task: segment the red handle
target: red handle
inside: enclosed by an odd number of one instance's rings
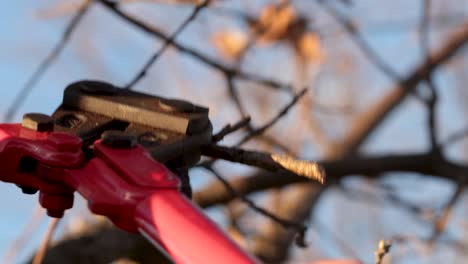
[[[209,219],[199,209],[176,190],[161,190],[156,192],[138,205],[135,214],[135,221],[138,227],[139,231],[157,246],[162,246],[173,258],[176,263],[188,264],[193,263],[215,264],[222,263],[227,264],[260,263],[242,250],[232,241]]]

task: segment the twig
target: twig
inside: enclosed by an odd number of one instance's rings
[[[399,74],[388,65],[367,42],[355,25],[352,21],[346,18],[328,4],[328,1],[320,0],[318,2],[330,16],[334,18],[346,31],[350,35],[351,39],[362,51],[371,62],[379,69],[385,74],[392,79],[396,81],[401,80]]]
[[[428,127],[430,144],[433,151],[439,152],[437,141],[436,114],[436,109],[438,98],[437,90],[433,81],[432,74],[429,74],[424,81],[428,90],[430,91],[429,97],[424,99],[428,113]],[[426,64],[431,64],[430,51],[429,31],[430,29],[430,20],[431,0],[422,0],[423,4],[420,28],[421,48],[424,60]]]
[[[289,112],[289,111],[305,93],[308,90],[305,88],[294,96],[290,103],[289,103],[276,115],[268,122],[264,125],[259,128],[255,129],[249,126],[250,133],[240,140],[236,145],[239,146],[247,142],[251,139],[260,135],[280,120],[284,116]],[[216,161],[216,159],[212,159],[204,162],[198,166],[212,166]],[[209,154],[214,150],[208,147],[204,150],[206,151],[205,155],[214,155],[213,153]],[[285,147],[286,153],[290,150]],[[218,155],[214,157],[219,157]],[[235,161],[238,162],[240,161]]]
[[[250,73],[242,71],[226,66],[191,48],[180,43],[174,40],[170,44],[178,50],[192,57],[203,64],[221,72],[227,74],[234,75],[239,78],[260,84],[273,89],[291,92],[292,88],[290,85],[279,82],[275,80],[269,79]],[[143,31],[166,42],[171,38],[156,28],[151,26],[144,22],[120,10],[114,2],[107,0],[98,0],[101,4],[114,14]]]
[[[225,78],[227,85],[228,91],[230,95],[231,98],[236,106],[237,109],[239,113],[242,117],[245,117],[247,115],[244,107],[241,102],[240,98],[236,85],[235,86],[233,75],[225,73]]]
[[[59,42],[52,50],[48,55],[41,63],[22,88],[13,100],[5,115],[5,121],[9,122],[13,118],[17,111],[21,106],[27,98],[31,91],[41,79],[46,71],[48,70],[54,61],[59,55],[62,51],[68,42],[72,34],[88,9],[93,0],[86,0],[81,6],[77,13],[73,16],[62,35],[62,36]]]
[[[271,127],[279,121],[282,117],[286,115],[293,106],[297,103],[299,99],[303,97],[308,90],[308,88],[304,88],[292,98],[292,100],[268,122],[262,126],[253,130],[238,143],[238,145],[241,145],[245,143],[255,137],[262,134]]]
[[[131,82],[124,88],[130,89],[139,81],[145,76],[148,70],[155,62],[174,41],[181,32],[193,21],[194,21],[198,14],[206,7],[210,4],[211,0],[205,0],[196,6],[193,11],[183,22],[170,37],[166,38],[162,46],[146,63]]]
[[[234,132],[240,129],[249,125],[251,119],[250,116],[247,116],[231,126],[230,124],[227,125],[220,131],[212,137],[212,142],[215,143],[221,141],[225,136]]]
[[[412,203],[408,201],[404,200],[395,194],[386,190],[383,190],[376,194],[362,190],[351,188],[345,187],[339,184],[340,188],[344,195],[345,195],[349,198],[354,199],[359,199],[359,201],[369,203],[377,203],[388,202],[395,206],[402,208],[410,213],[417,215],[421,215],[429,210]]]
[[[258,207],[254,202],[242,195],[237,192],[229,183],[226,179],[219,174],[216,170],[211,167],[206,166],[202,167],[209,171],[213,173],[213,174],[224,186],[227,191],[233,196],[238,198],[252,209],[258,213],[267,217],[279,224],[286,229],[291,228],[296,230],[298,234],[297,235],[297,244],[302,247],[306,247],[305,239],[305,235],[307,228],[305,225],[281,218],[271,213],[263,208]]]
[[[467,137],[468,135],[468,127],[463,129],[460,131],[458,131],[449,136],[444,142],[440,143],[439,147],[444,147],[444,148],[449,146]]]
[[[299,155],[288,146],[287,147],[286,143],[280,142],[279,139],[278,139],[273,136],[264,134],[258,137],[258,140],[260,140],[267,144],[268,144],[280,150],[284,153],[293,157],[297,158],[298,156]]]
[[[423,63],[407,76],[402,82],[398,84],[379,100],[369,107],[367,111],[357,116],[348,134],[343,139],[331,152],[336,152],[331,156],[339,156],[348,153],[353,153],[385,119],[387,115],[401,103],[405,97],[416,88],[418,84],[422,81],[436,69],[451,58],[465,46],[468,41],[468,23],[464,23],[461,30],[455,32],[443,46],[436,52],[431,55],[431,64]]]
[[[52,236],[54,232],[57,228],[60,218],[52,218],[50,225],[41,245],[39,249],[33,259],[32,264],[41,264],[45,256],[51,240]]]
[[[375,263],[378,264],[382,264],[383,262],[383,260],[386,254],[388,254],[392,244],[388,241],[381,240],[380,239],[379,244],[377,251],[374,252],[376,261]]]
[[[9,246],[6,251],[6,253],[1,263],[13,263],[16,256],[23,250],[34,233],[38,228],[38,227],[45,216],[43,208],[38,204],[34,210],[34,211],[28,222],[20,234]]]
[[[304,160],[298,160],[286,155],[280,155],[272,154],[256,151],[250,151],[238,148],[221,146],[212,144],[202,148],[202,153],[207,156],[213,157],[257,167],[272,171],[282,172],[288,172],[309,179],[313,179],[323,184],[325,180],[325,173],[322,167],[318,163]],[[201,166],[205,166],[210,163],[198,165]]]
[[[458,184],[458,185],[456,189],[451,196],[447,203],[444,207],[442,214],[435,220],[434,224],[433,233],[429,239],[429,244],[432,246],[438,238],[446,229],[448,222],[449,219],[452,213],[454,207],[456,203],[460,198],[464,191],[466,186],[464,181],[463,181]]]
[[[414,154],[394,155],[388,155],[377,157],[369,157],[358,155],[347,156],[343,158],[335,160],[322,160],[317,162],[323,167],[327,174],[327,179],[326,186],[337,183],[341,179],[349,175],[370,175],[377,177],[389,172],[412,172],[440,178],[455,182],[460,180],[457,175],[465,175],[468,171],[468,167],[459,165],[455,163],[442,159],[442,157],[433,155],[433,153],[412,153]],[[258,172],[250,176],[238,178],[231,180],[230,184],[236,188],[241,194],[248,194],[273,188],[279,188],[295,183],[310,182],[309,179],[281,173],[279,174],[264,171]],[[195,199],[203,208],[230,201],[232,197],[218,186],[215,184],[208,186],[195,194]]]

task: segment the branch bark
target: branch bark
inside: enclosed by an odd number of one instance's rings
[[[392,110],[399,106],[410,92],[414,90],[421,81],[428,79],[434,70],[456,54],[468,41],[468,23],[465,23],[460,31],[455,32],[439,50],[431,55],[429,59],[418,67],[413,71],[399,83],[390,89],[388,93],[375,103],[370,106],[366,111],[358,116],[355,120],[347,135],[339,142],[331,145],[325,156],[325,160],[331,160],[355,154],[360,147],[386,118]],[[265,247],[260,246],[255,248],[255,254],[268,261],[278,263],[283,262],[286,258],[290,248],[284,245],[289,245],[295,237],[274,223],[270,223],[277,228],[269,228],[267,232],[262,232],[259,236],[265,241],[282,241],[276,245]],[[317,196],[320,192],[316,191],[313,185],[306,185],[297,185],[295,197],[295,201],[278,216],[281,217],[294,216],[296,212],[308,212],[308,214],[302,214],[297,218],[291,220],[298,222],[305,221],[309,216],[314,203],[318,200]]]
[[[456,182],[460,181],[458,176],[468,172],[468,166],[457,164],[443,159],[440,155],[431,153],[417,153],[413,154],[398,154],[386,155],[378,157],[370,156],[348,156],[334,160],[324,160],[319,162],[327,173],[328,180],[325,187],[335,184],[341,179],[350,175],[371,175],[368,177],[380,177],[383,173],[398,172],[410,172],[428,175]],[[299,183],[308,183],[311,185],[321,186],[317,183],[311,183],[308,179],[289,173],[258,172],[254,175],[247,177],[237,178],[230,181],[231,186],[233,186],[239,194],[246,195],[270,189],[283,187],[290,184]],[[226,192],[223,186],[216,182],[214,182],[194,194],[194,200],[201,206],[205,208],[221,204],[225,204],[236,198]]]

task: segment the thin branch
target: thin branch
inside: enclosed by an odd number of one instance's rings
[[[323,160],[318,162],[327,174],[327,181],[325,186],[336,184],[341,179],[350,175],[369,175],[373,177],[379,177],[389,172],[412,172],[436,177],[456,182],[460,179],[455,175],[466,175],[468,171],[468,166],[464,166],[445,160],[441,156],[425,153],[413,153],[415,154],[393,155],[388,155],[372,157],[357,155],[351,155],[335,160]],[[287,173],[258,172],[250,176],[238,178],[230,180],[230,184],[240,193],[245,195],[274,188],[281,188],[293,183],[310,182],[313,184],[318,184],[305,178],[300,177]],[[230,201],[233,197],[217,184],[214,183],[207,186],[195,194],[194,198],[203,208]]]
[[[420,216],[433,209],[427,209],[420,206],[412,203],[403,199],[394,193],[388,191],[383,189],[376,194],[362,190],[360,190],[353,188],[349,188],[339,185],[340,189],[347,198],[359,200],[361,202],[371,203],[373,204],[390,203],[394,206],[401,208],[410,213],[415,215]]]
[[[173,39],[171,45],[181,52],[192,57],[201,63],[225,74],[233,75],[238,78],[261,84],[267,87],[278,90],[283,90],[289,92],[293,91],[290,85],[279,82],[275,80],[265,78],[255,74],[249,73],[226,66],[191,48],[180,43]],[[144,32],[164,41],[168,43],[170,37],[158,29],[149,25],[146,23],[120,10],[116,4],[109,0],[99,0],[99,2],[111,12],[132,25],[133,25]]]
[[[433,232],[430,238],[429,239],[429,245],[433,245],[443,232],[445,231],[448,224],[449,219],[453,211],[455,205],[460,199],[460,198],[464,192],[466,187],[464,182],[460,182],[457,186],[456,190],[453,193],[447,203],[444,207],[442,214],[435,220],[434,225]]]
[[[258,141],[259,140],[278,149],[284,153],[291,156],[296,158],[299,156],[298,153],[293,150],[288,146],[286,145],[287,143],[280,142],[279,139],[278,139],[273,136],[272,136],[264,134],[258,137]]]
[[[39,249],[33,259],[32,264],[41,264],[45,256],[51,240],[52,236],[54,232],[57,228],[60,218],[52,218],[51,221],[50,225],[42,243]]]
[[[34,233],[38,228],[45,216],[43,208],[39,204],[38,203],[33,213],[23,230],[14,241],[12,241],[8,247],[1,263],[14,263],[14,260],[18,253],[22,252],[30,240]]]
[[[394,109],[416,88],[419,83],[423,81],[436,69],[451,58],[464,47],[468,41],[468,23],[465,23],[461,30],[456,31],[442,47],[437,52],[433,53],[429,64],[423,63],[412,72],[399,84],[392,88],[379,100],[369,107],[367,111],[357,116],[347,135],[330,151],[336,153],[330,156],[341,156],[335,154],[343,154],[356,152],[358,148],[369,136],[386,118],[390,112]]]
[[[264,125],[256,129],[249,127],[250,133],[247,135],[236,144],[236,146],[240,146],[253,138],[258,136],[262,134],[276,123],[289,112],[289,111],[306,92],[308,88],[304,88],[304,89],[294,96],[290,102],[282,109],[269,121]],[[220,148],[216,148],[220,146],[208,146],[203,150],[205,155],[217,158],[223,158],[222,155],[231,156],[231,159],[234,159],[231,154],[227,154],[226,149],[229,148],[223,146],[224,150]],[[199,166],[213,166],[217,159],[212,159],[199,164]],[[274,165],[266,165],[262,168],[268,169],[269,168],[275,170],[279,169],[276,164],[273,160]],[[288,148],[284,147],[287,153],[290,153]],[[238,158],[236,162],[243,163]],[[237,151],[236,149],[232,149],[233,153]],[[266,160],[269,159],[271,160],[271,157],[267,157]],[[259,164],[253,166],[261,166]],[[283,147],[282,146],[278,144],[279,147]],[[234,157],[238,157],[236,154]],[[255,162],[251,163],[255,165]],[[244,164],[249,164],[248,162]]]
[[[388,254],[392,244],[390,242],[382,240],[381,241],[380,239],[379,244],[377,251],[374,252],[376,261],[374,262],[377,264],[382,264],[385,256]]]
[[[464,139],[464,138],[468,137],[468,127],[466,128],[461,130],[454,133],[447,138],[444,142],[440,143],[440,147],[447,147],[459,141]]]
[[[428,124],[429,140],[431,147],[433,151],[439,151],[437,140],[436,115],[436,109],[438,98],[437,88],[434,83],[432,76],[434,74],[429,74],[424,81],[429,92],[429,97],[424,99],[428,113],[428,118],[427,122]],[[423,3],[420,28],[421,48],[424,60],[426,64],[431,64],[430,51],[430,22],[431,0],[422,0]]]
[[[228,124],[216,134],[212,136],[212,142],[215,143],[220,141],[226,136],[240,129],[249,125],[251,119],[250,116],[247,116],[239,121],[233,125]]]
[[[242,117],[245,117],[247,112],[242,104],[238,90],[234,82],[234,76],[226,73],[225,76],[226,81],[229,94],[230,94],[230,97],[233,101],[239,113]]]
[[[429,76],[435,69],[448,60],[463,48],[468,41],[468,23],[465,23],[462,29],[453,33],[437,52],[433,53],[429,64],[423,63],[390,90],[387,94],[383,96],[369,107],[367,111],[357,116],[347,134],[338,142],[326,150],[326,159],[335,159],[349,155],[351,156],[355,155],[360,147],[386,118],[392,110],[402,103],[405,98],[414,91],[418,84]],[[316,201],[316,195],[311,191],[314,185],[310,185],[310,187],[299,186],[296,195],[296,201],[284,211],[282,215],[291,215],[298,211],[303,211],[310,212],[312,206]],[[282,245],[282,247],[276,247],[271,251],[282,258],[286,257],[289,248]],[[294,237],[288,236],[281,236],[288,246],[292,241]],[[296,218],[296,221],[302,221],[311,215],[306,213]],[[330,178],[326,183],[331,184],[339,179]],[[271,240],[280,239],[273,234],[273,237],[266,238]],[[448,165],[443,159],[442,164]],[[283,177],[273,177],[277,180]],[[327,173],[331,173],[324,166]],[[425,163],[425,165],[432,164],[430,163]],[[450,167],[449,165],[444,170]],[[448,176],[453,178],[453,175]]]
[[[319,0],[318,2],[330,16],[344,28],[346,32],[350,35],[351,39],[361,50],[366,56],[376,67],[393,80],[397,81],[402,80],[398,73],[389,66],[378,54],[370,45],[361,34],[354,23],[350,20],[342,15],[328,4],[329,1]]]
[[[50,67],[57,57],[58,57],[69,41],[72,34],[75,30],[77,26],[89,8],[93,0],[86,0],[81,6],[77,13],[74,15],[63,33],[61,38],[59,42],[52,50],[48,55],[41,63],[22,88],[13,100],[5,115],[5,121],[8,122],[12,120],[15,115],[17,111],[25,101],[30,93],[41,79],[45,73]]]
[[[233,196],[239,198],[243,202],[248,205],[251,209],[267,217],[287,229],[291,228],[297,231],[298,235],[298,245],[304,247],[306,246],[304,239],[305,239],[305,235],[307,228],[305,225],[281,218],[271,213],[263,208],[258,207],[255,203],[241,194],[238,193],[229,183],[226,179],[219,174],[216,170],[211,167],[206,167],[202,167],[204,168],[212,173],[223,185],[226,190]]]
[[[278,113],[275,117],[274,117],[268,122],[262,126],[253,130],[238,143],[238,145],[241,145],[245,143],[255,137],[262,134],[267,130],[273,126],[275,124],[284,116],[290,111],[292,107],[296,105],[296,104],[305,94],[308,90],[308,88],[304,88],[292,98],[292,100],[282,109]]]
[[[203,155],[209,156],[215,158],[219,158],[230,161],[258,167],[275,172],[282,172],[280,171],[291,173],[309,179],[313,179],[323,184],[325,180],[325,173],[319,164],[315,162],[302,160],[298,160],[286,155],[280,155],[272,154],[256,151],[251,151],[233,147],[228,147],[212,144],[202,148]],[[199,165],[204,167],[208,164],[213,164],[211,163],[206,163]]]
[[[131,82],[124,88],[130,89],[139,81],[144,77],[149,69],[164,52],[168,47],[174,43],[174,41],[191,22],[195,20],[199,13],[210,4],[211,0],[204,0],[203,2],[195,6],[194,10],[192,12],[183,22],[170,37],[167,38],[162,46],[146,63]]]

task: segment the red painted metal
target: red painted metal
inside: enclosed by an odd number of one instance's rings
[[[77,191],[87,200],[90,210],[94,213],[106,216],[118,227],[131,232],[140,232],[157,246],[167,251],[177,263],[256,263],[255,259],[244,252],[193,204],[179,192],[180,184],[179,178],[160,163],[153,160],[148,152],[140,146],[128,149],[117,149],[108,147],[97,141],[94,145],[95,157],[85,163],[79,138],[70,134],[38,132],[23,128],[18,124],[0,124],[0,180],[39,189],[41,205],[48,210],[48,214],[55,217],[61,217],[64,210],[71,208],[73,204],[73,190]],[[27,167],[21,169],[21,162],[26,157],[35,161]]]
[[[176,190],[161,190],[154,193],[144,201],[138,205],[135,216],[136,221],[140,231],[152,241],[161,244],[174,259],[176,263],[198,263],[215,264],[220,263],[231,264],[256,263],[253,257],[249,257],[233,242],[210,220],[197,208]]]

